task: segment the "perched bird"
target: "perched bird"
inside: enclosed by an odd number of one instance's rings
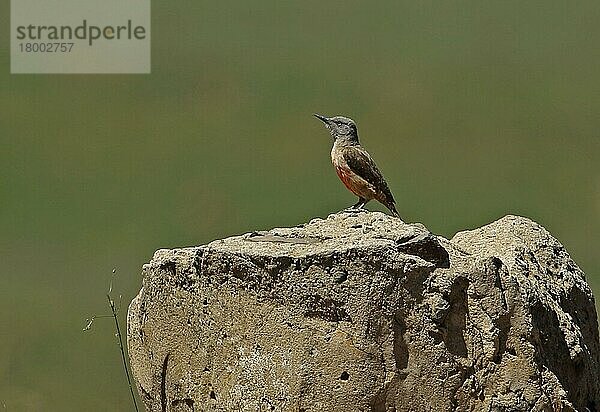
[[[394,217],[400,217],[395,207],[395,200],[382,174],[369,154],[360,144],[356,125],[354,121],[341,115],[329,118],[318,114],[313,115],[321,120],[330,132],[333,139],[333,147],[331,153],[331,160],[338,176],[347,188],[359,198],[357,203],[351,209],[362,209],[370,200],[375,199],[388,208]]]

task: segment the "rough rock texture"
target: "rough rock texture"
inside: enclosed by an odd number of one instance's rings
[[[538,411],[598,410],[600,406],[600,349],[594,300],[583,274],[559,242],[542,227],[524,217],[508,216],[479,229],[459,233],[450,241],[432,234],[419,224],[410,225],[381,213],[341,213],[300,226],[237,236],[198,247],[157,251],[151,262],[143,267],[143,287],[128,309],[128,342],[132,371],[148,411]]]

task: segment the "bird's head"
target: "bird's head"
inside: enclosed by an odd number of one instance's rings
[[[348,143],[359,144],[358,136],[356,124],[352,119],[342,116],[337,116],[328,118],[319,114],[315,114],[313,115],[322,121],[330,132],[335,142],[338,140]]]

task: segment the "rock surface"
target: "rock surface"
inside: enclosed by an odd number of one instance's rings
[[[149,411],[559,411],[600,409],[600,351],[597,317],[592,293],[581,271],[556,239],[534,221],[510,215],[479,229],[457,233],[451,241],[431,234],[425,227],[376,213],[341,213],[297,227],[278,229],[228,238],[198,247],[158,251],[143,269],[143,288],[130,304],[128,316],[128,345],[132,370],[143,402]]]

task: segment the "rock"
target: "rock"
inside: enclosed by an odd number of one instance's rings
[[[143,287],[130,304],[128,316],[128,344],[132,373],[148,411],[537,411],[599,410],[600,406],[600,349],[597,318],[593,296],[582,272],[555,238],[533,221],[510,215],[479,229],[457,233],[451,241],[430,233],[426,228],[376,213],[339,213],[298,227],[251,233],[212,242],[205,246],[159,251],[143,269]]]

